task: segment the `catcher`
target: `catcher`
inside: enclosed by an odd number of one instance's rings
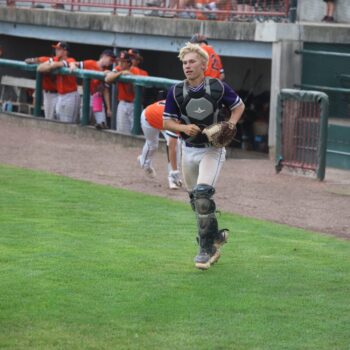
[[[236,125],[241,117],[245,107],[240,97],[226,84],[215,78],[205,77],[204,73],[208,63],[208,54],[197,44],[188,43],[180,50],[179,58],[182,62],[184,72],[186,79],[172,87],[168,92],[163,119],[164,129],[175,132],[180,133],[182,140],[182,169],[184,182],[188,191],[192,208],[196,214],[198,230],[197,241],[199,245],[199,251],[195,259],[195,266],[200,269],[207,269],[220,258],[220,248],[228,239],[228,229],[219,229],[216,214],[216,206],[213,197],[215,190],[215,185],[225,159],[225,146],[231,143],[236,132]],[[228,122],[220,119],[219,111],[224,104],[231,112]]]

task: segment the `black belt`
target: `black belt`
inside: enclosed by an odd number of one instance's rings
[[[185,146],[187,147],[194,148],[207,148],[213,146],[209,143],[203,144],[197,144],[199,145],[193,144],[192,144],[185,142]]]
[[[45,93],[57,94],[59,92],[55,91],[43,90]]]

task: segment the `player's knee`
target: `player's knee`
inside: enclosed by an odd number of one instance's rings
[[[159,145],[159,142],[153,141],[148,141],[147,144],[149,151],[152,151],[153,152],[157,150]]]
[[[195,207],[198,214],[202,214],[203,215],[215,212],[216,208],[215,202],[210,198],[214,195],[215,191],[214,187],[211,186],[206,184],[199,184],[194,187],[192,194],[193,193]]]
[[[215,189],[213,186],[206,184],[197,184],[193,189],[193,194],[195,199],[204,198],[210,199],[215,193]]]

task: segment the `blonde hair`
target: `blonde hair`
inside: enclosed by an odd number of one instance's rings
[[[179,53],[178,57],[182,62],[183,60],[185,55],[186,55],[189,53],[196,53],[204,62],[207,66],[209,59],[209,57],[206,51],[198,44],[187,42],[185,46],[181,48]]]

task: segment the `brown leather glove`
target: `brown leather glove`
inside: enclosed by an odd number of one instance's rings
[[[233,123],[224,121],[216,124],[214,124],[205,128],[205,129],[201,132],[207,136],[209,142],[215,147],[224,147],[229,145],[233,140],[236,134],[237,130],[236,125]]]

